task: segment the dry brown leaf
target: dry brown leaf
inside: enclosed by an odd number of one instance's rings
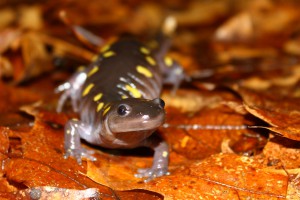
[[[295,140],[300,140],[300,106],[298,98],[290,98],[278,95],[273,95],[267,94],[260,92],[253,92],[249,90],[244,90],[240,89],[239,92],[243,98],[245,103],[245,107],[250,113],[259,118],[265,121],[271,125],[268,129],[273,131],[285,137]]]
[[[98,197],[104,199],[283,199],[299,199],[299,118],[300,107],[298,37],[300,16],[298,11],[300,4],[292,0],[285,1],[255,0],[239,1],[235,0],[213,1],[175,1],[167,0],[159,1],[115,0],[107,2],[91,1],[87,2],[62,0],[60,3],[49,1],[43,3],[36,1],[8,1],[1,3],[0,18],[0,76],[0,158],[2,165],[0,172],[0,199],[60,198],[67,195],[69,199]],[[54,88],[69,78],[76,66],[88,64],[93,56],[99,49],[80,42],[73,34],[71,26],[75,25],[90,31],[101,37],[101,41],[115,39],[130,33],[145,41],[157,32],[162,21],[171,14],[176,17],[179,25],[173,36],[174,42],[169,55],[180,62],[192,78],[192,82],[184,83],[175,96],[171,96],[168,90],[164,91],[162,97],[166,100],[167,126],[162,127],[157,131],[170,145],[170,175],[157,178],[148,183],[134,177],[137,169],[151,166],[153,158],[151,150],[146,148],[127,150],[112,150],[84,144],[84,147],[95,149],[96,162],[84,160],[82,165],[78,165],[74,158],[63,159],[64,125],[68,119],[77,116],[67,104],[63,113],[55,113],[58,96],[54,94]],[[59,15],[62,11],[68,21],[63,23]],[[285,137],[273,137],[269,129]],[[251,129],[244,125],[255,125]]]
[[[266,157],[266,161],[267,159],[269,163],[279,162],[286,170],[291,172],[292,174],[293,169],[299,169],[300,158],[299,155],[300,149],[300,145],[298,142],[291,140],[287,140],[289,139],[275,137],[266,145],[263,151],[263,153]]]
[[[202,161],[195,162],[184,167],[177,168],[177,170],[171,175],[159,178],[155,181],[146,184],[122,181],[123,182],[109,182],[108,184],[120,189],[125,190],[136,188],[145,189],[157,192],[164,195],[166,199],[197,199],[201,198],[236,199],[245,198],[280,199],[285,197],[288,184],[288,179],[287,175],[278,174],[276,171],[270,172],[263,169],[268,168],[256,160],[251,158],[237,156],[232,154],[217,154]],[[89,175],[91,178],[100,182],[102,174],[97,172]],[[256,180],[255,182],[251,182],[252,178]]]

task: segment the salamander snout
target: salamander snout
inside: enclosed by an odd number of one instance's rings
[[[154,99],[153,102],[160,106],[160,108],[164,109],[163,108],[165,107],[165,103],[162,99],[158,98]]]

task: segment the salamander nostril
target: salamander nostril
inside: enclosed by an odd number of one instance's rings
[[[158,98],[153,100],[155,101],[154,102],[160,106],[162,108],[166,107],[165,106],[165,103],[162,99]]]

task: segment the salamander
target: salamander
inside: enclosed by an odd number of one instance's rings
[[[92,144],[101,146],[107,148],[124,148],[128,149],[143,146],[152,148],[154,151],[154,160],[151,168],[147,169],[139,169],[135,177],[144,178],[148,181],[154,178],[168,174],[168,166],[169,152],[167,143],[157,134],[153,134],[157,128],[163,124],[165,118],[164,101],[159,98],[163,83],[170,83],[176,86],[185,78],[183,71],[180,65],[170,58],[165,56],[167,50],[170,45],[169,37],[164,36],[157,40],[159,46],[151,49],[142,43],[134,39],[121,39],[109,45],[103,47],[100,55],[93,59],[93,62],[85,69],[77,72],[66,82],[59,86],[58,90],[63,92],[58,102],[57,111],[61,111],[66,100],[70,97],[73,110],[79,113],[80,119],[72,119],[67,122],[65,126],[65,140],[64,144],[65,154],[65,158],[74,157],[80,165],[83,157],[93,161],[97,159],[93,155],[95,151],[87,150],[81,146],[81,138]]]

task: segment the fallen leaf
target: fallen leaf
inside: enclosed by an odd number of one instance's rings
[[[273,131],[285,137],[295,140],[300,140],[300,125],[299,116],[300,114],[299,109],[300,111],[299,99],[295,98],[290,98],[278,95],[273,95],[255,92],[255,93],[248,90],[240,90],[239,92],[242,96],[245,103],[245,108],[252,114],[261,119],[265,121],[271,125],[268,129]]]

